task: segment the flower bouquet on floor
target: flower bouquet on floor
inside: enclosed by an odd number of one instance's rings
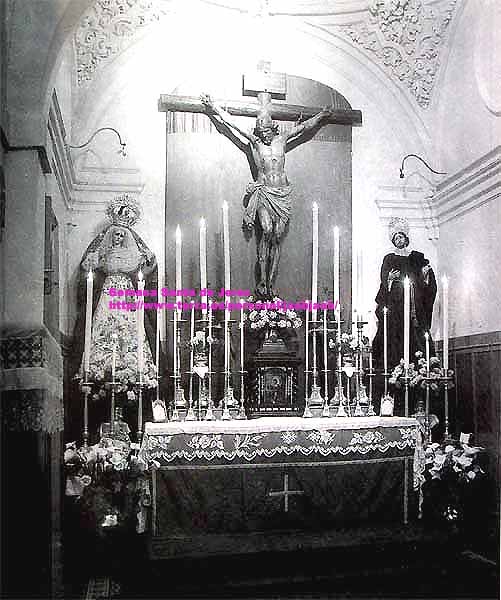
[[[474,447],[451,440],[444,444],[433,443],[426,445],[424,449],[425,466],[422,487],[423,498],[422,507],[423,521],[433,524],[461,523],[462,527],[470,527],[484,516],[479,513],[486,512],[489,493],[485,492],[488,485],[488,478],[485,468],[486,453],[483,448]]]

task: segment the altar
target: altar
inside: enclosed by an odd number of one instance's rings
[[[219,555],[325,547],[330,534],[357,527],[388,526],[408,523],[412,484],[412,464],[418,438],[416,419],[403,417],[321,418],[304,419],[295,417],[267,418],[243,421],[146,423],[140,456],[151,465],[152,496],[150,553],[152,558]]]

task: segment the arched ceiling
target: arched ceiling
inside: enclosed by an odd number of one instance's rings
[[[308,2],[295,0],[225,0],[96,0],[83,15],[75,30],[74,39],[76,54],[77,83],[80,88],[85,88],[101,70],[120,54],[125,51],[152,27],[164,23],[176,12],[192,13],[194,19],[204,12],[216,20],[219,13],[238,13],[249,18],[249,27],[257,27],[256,22],[272,37],[278,17],[300,22],[349,43],[384,71],[393,84],[401,87],[410,98],[422,109],[429,107],[452,20],[458,1],[454,0],[319,0]],[[244,38],[244,43],[269,44],[270,40],[251,37]]]

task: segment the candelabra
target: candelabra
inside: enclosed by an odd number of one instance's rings
[[[363,348],[362,346],[363,328],[368,322],[363,321],[357,317],[356,325],[357,327],[357,343],[355,379],[356,397],[354,416],[363,416],[364,413],[362,407],[362,399],[361,390],[363,386],[361,386],[361,375],[363,371]],[[364,391],[364,395],[363,399],[366,400],[365,388]]]
[[[339,417],[347,417],[348,415],[346,411],[347,399],[344,394],[342,383],[342,375],[343,371],[342,364],[341,330],[341,324],[339,308],[337,313],[336,328],[337,346],[338,350],[337,359],[338,367],[336,372],[337,376],[337,381],[336,390],[334,398],[334,404],[339,404],[336,416]]]
[[[317,353],[316,342],[317,344],[317,333],[318,331],[317,326],[320,322],[316,320],[312,320],[308,323],[314,327],[311,331],[307,331],[307,335],[306,344],[308,344],[308,337],[309,333],[312,333],[312,384],[310,396],[308,397],[307,392],[308,394],[307,388],[305,391],[306,399],[303,417],[308,418],[314,417],[311,408],[316,408],[323,405],[324,401],[321,395],[320,388],[318,384]],[[307,362],[306,366],[308,371],[309,366]]]
[[[89,416],[88,400],[91,390],[91,384],[88,380],[88,373],[89,372],[85,371],[84,376],[84,380],[81,384],[81,389],[83,393],[84,397],[84,415],[83,438],[83,443],[84,447],[88,447],[89,435],[89,431],[88,414]]]

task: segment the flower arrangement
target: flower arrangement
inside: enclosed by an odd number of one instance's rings
[[[269,308],[265,308],[263,303],[263,309],[255,309],[244,315],[244,320],[251,330],[260,330],[266,328],[277,330],[298,329],[302,324],[302,320],[293,309],[276,308],[278,309]],[[278,297],[274,297],[272,301],[274,303],[284,302]],[[255,302],[254,298],[251,296],[246,300],[249,302]]]
[[[66,496],[73,497],[80,508],[84,522],[101,534],[104,528],[115,527],[135,522],[136,532],[144,532],[146,522],[146,509],[151,503],[149,484],[145,474],[147,466],[142,460],[130,453],[130,443],[103,437],[100,443],[87,447],[78,448],[75,442],[66,445],[64,460],[66,476]]]
[[[476,490],[480,495],[487,480],[487,476],[481,464],[483,449],[454,441],[449,440],[443,444],[435,443],[427,445],[424,449],[425,468],[422,488],[423,496],[423,518],[430,520],[437,520],[454,521],[464,518],[468,500]],[[473,504],[478,507],[478,497]]]
[[[368,350],[370,347],[369,338],[365,336],[362,336],[360,342],[357,335],[346,333],[341,333],[341,351],[343,355],[347,355],[354,354],[358,350]],[[329,349],[339,351],[339,342],[337,338],[329,338]]]
[[[430,364],[429,375],[427,372],[427,366],[422,352],[419,351],[415,353],[416,361],[409,364],[408,372],[410,388],[419,387],[426,389],[427,383],[427,378],[431,390],[437,392],[440,388],[440,386],[447,385],[447,389],[452,389],[454,385],[453,381],[443,382],[443,370],[440,365],[440,360],[435,356],[430,358]],[[389,384],[401,389],[405,384],[405,364],[402,358],[399,364],[393,369],[389,380]],[[454,375],[454,371],[449,369],[447,374],[451,379]]]

